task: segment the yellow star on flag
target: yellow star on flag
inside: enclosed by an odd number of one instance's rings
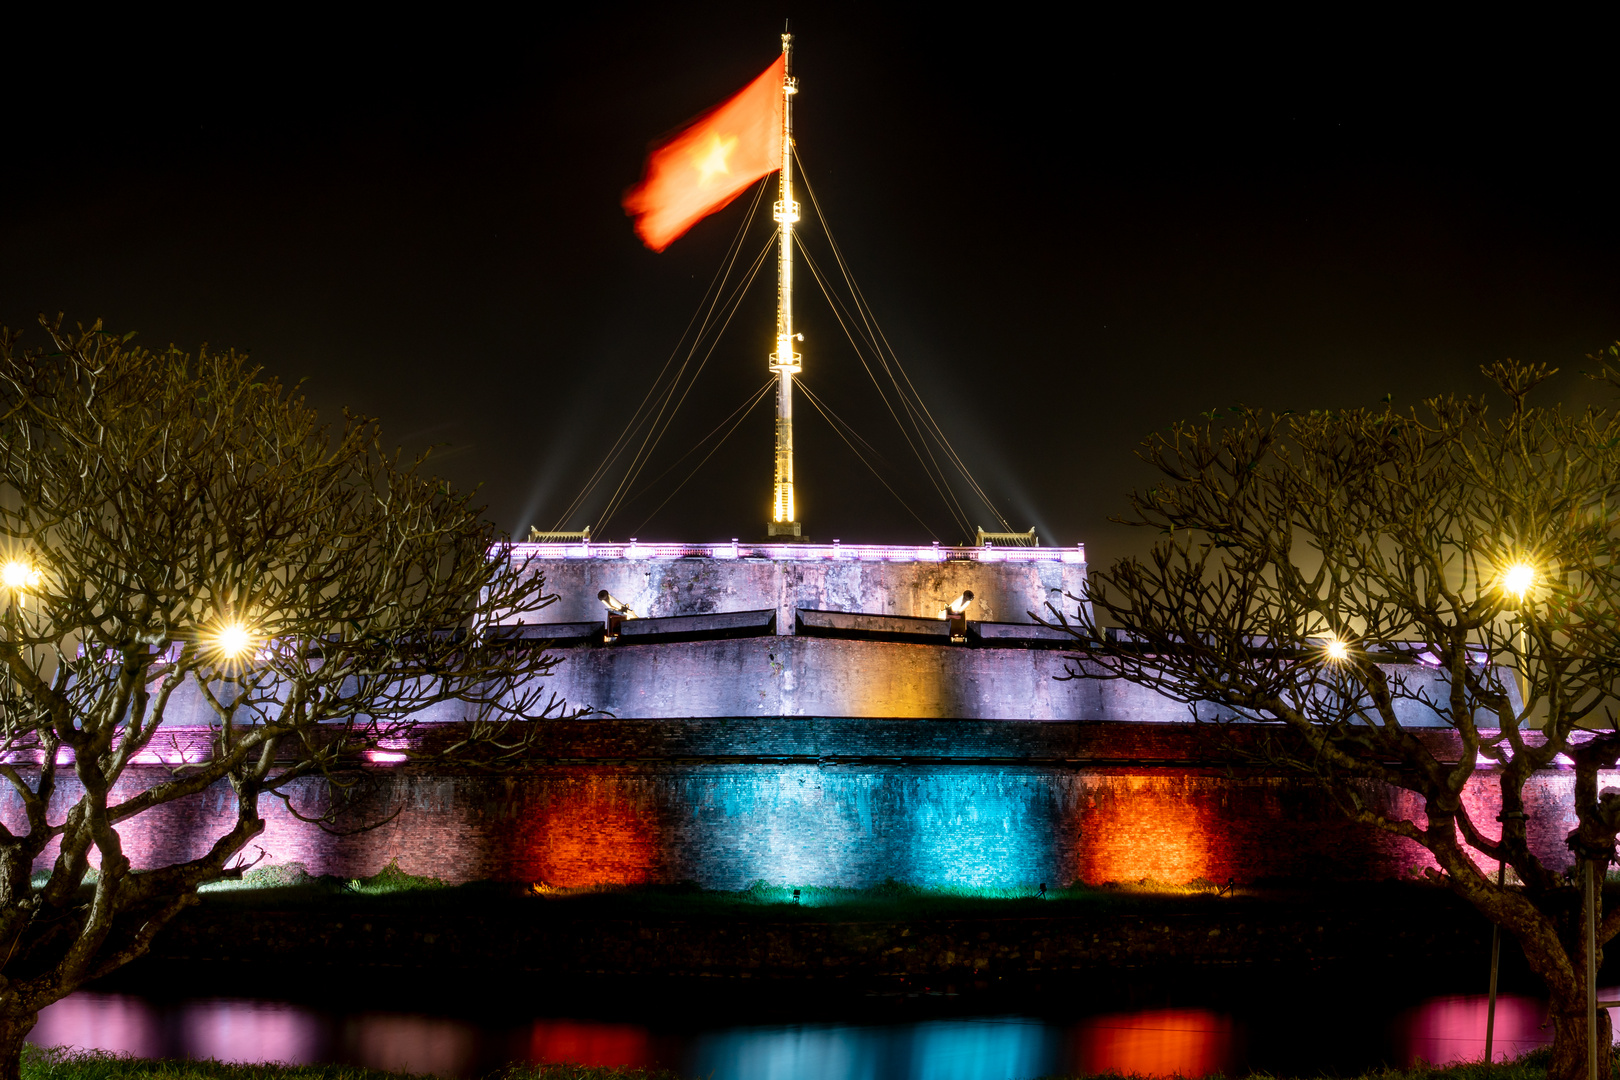
[[[724,207],[760,178],[780,168],[784,133],[786,58],[786,53],[747,87],[650,151],[641,183],[625,194],[623,204],[627,213],[636,219],[635,230],[649,249],[660,252],[700,220]]]
[[[693,151],[693,162],[699,173],[699,183],[706,186],[715,175],[729,175],[731,171],[728,162],[728,158],[737,145],[737,136],[722,137],[717,133],[711,135],[707,146]]]

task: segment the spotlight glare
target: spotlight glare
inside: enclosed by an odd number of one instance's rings
[[[1508,566],[1501,576],[1501,587],[1504,591],[1513,595],[1522,602],[1534,584],[1537,576],[1534,567],[1526,563],[1520,562]]]
[[[1350,653],[1349,646],[1344,642],[1335,638],[1328,638],[1323,647],[1327,659],[1334,662],[1342,662],[1348,660]]]
[[[24,590],[34,588],[40,581],[41,573],[27,562],[15,559],[6,562],[0,569],[0,585],[13,590]]]
[[[237,659],[251,647],[251,637],[246,629],[237,623],[230,623],[223,626],[216,635],[216,648],[226,659]]]

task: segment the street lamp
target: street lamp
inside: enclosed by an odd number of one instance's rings
[[[1522,561],[1513,563],[1504,569],[1500,578],[1499,585],[1503,592],[1513,595],[1521,605],[1536,581],[1537,575],[1534,567]]]
[[[226,660],[236,660],[248,652],[253,643],[252,635],[241,623],[233,621],[221,625],[211,635],[213,649]]]
[[[1504,568],[1497,584],[1503,593],[1513,597],[1522,609],[1538,577],[1535,567],[1525,561],[1515,561]],[[1526,707],[1529,693],[1529,683],[1527,669],[1528,635],[1522,612],[1514,635],[1515,673],[1521,698],[1521,708]]]
[[[37,587],[41,579],[41,572],[26,561],[18,559],[12,559],[0,566],[0,584],[8,589],[20,592],[30,590]]]

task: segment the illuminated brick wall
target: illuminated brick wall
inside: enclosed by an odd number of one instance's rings
[[[363,877],[396,859],[406,871],[458,881],[488,879],[543,881],[556,885],[692,881],[735,890],[759,878],[778,884],[866,885],[891,877],[913,883],[1000,886],[1156,879],[1163,881],[1376,878],[1405,875],[1428,861],[1413,844],[1360,829],[1343,818],[1320,791],[1299,777],[1188,764],[1207,750],[1199,732],[1184,725],[1061,725],[867,721],[708,721],[680,724],[601,721],[559,726],[537,762],[519,776],[426,775],[409,768],[378,768],[360,798],[361,815],[399,814],[379,829],[337,837],[298,821],[277,800],[265,800],[266,831],[255,843],[272,863],[302,862],[316,873]],[[201,854],[233,817],[231,794],[222,786],[119,827],[136,866],[160,865]],[[1549,771],[1532,782],[1533,845],[1553,865],[1566,866],[1572,773]],[[1483,769],[1466,800],[1480,822],[1494,823],[1496,807]],[[307,814],[325,807],[321,783],[312,780],[293,793],[293,805]],[[121,794],[159,781],[166,769],[134,769]],[[9,791],[0,802],[0,818],[18,824],[21,808]]]

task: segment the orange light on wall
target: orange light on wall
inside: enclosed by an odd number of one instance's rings
[[[1170,884],[1183,884],[1198,878],[1224,882],[1227,858],[1223,849],[1223,827],[1209,798],[1210,792],[1190,778],[1149,774],[1099,777],[1087,794],[1078,814],[1076,849],[1077,876],[1088,883],[1136,882],[1146,878]]]
[[[1231,1073],[1237,1064],[1237,1042],[1231,1017],[1200,1009],[1165,1009],[1132,1014],[1117,1014],[1087,1018],[1074,1028],[1074,1071],[1081,1074],[1111,1073],[1123,1076],[1168,1077],[1198,1077],[1218,1073]]]
[[[595,773],[569,779],[528,824],[521,874],[528,878],[553,886],[574,888],[602,884],[640,884],[651,880],[659,855],[659,832],[651,806],[642,806],[623,774]]]

